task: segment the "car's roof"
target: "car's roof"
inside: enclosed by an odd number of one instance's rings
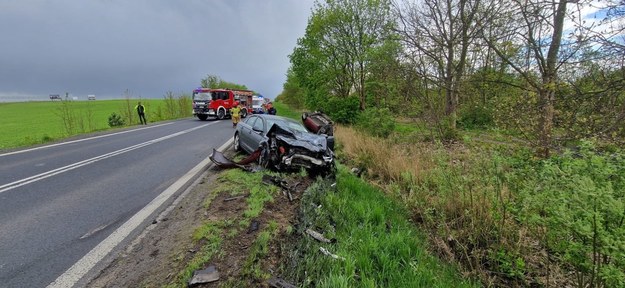
[[[300,127],[300,131],[303,132],[308,132],[304,125],[301,123],[293,119],[281,116],[279,116],[268,114],[254,114],[253,116],[259,117],[264,119],[267,121],[275,123],[278,122],[287,123],[291,123],[288,125],[296,125]]]
[[[274,120],[278,120],[296,122],[294,119],[289,118],[281,116],[274,115],[268,114],[254,114],[253,116]]]

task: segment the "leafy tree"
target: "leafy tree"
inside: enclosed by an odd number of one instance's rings
[[[300,84],[306,88],[306,102],[308,107],[314,106],[330,94],[344,98],[354,93],[359,97],[359,110],[364,110],[367,105],[367,82],[371,69],[372,55],[388,41],[395,41],[390,36],[393,23],[390,16],[390,6],[387,0],[351,0],[333,1],[329,0],[324,3],[317,3],[308,24],[305,36],[298,40],[298,44],[291,56],[292,69]]]
[[[305,94],[303,89],[300,85],[292,69],[287,70],[287,77],[286,81],[283,85],[283,90],[281,94],[276,97],[276,101],[280,101],[294,108],[299,109],[304,107]]]
[[[206,75],[208,76],[202,79],[201,80],[201,87],[206,88],[210,88],[214,89],[216,88],[233,89],[248,90],[248,89],[245,85],[233,83],[234,82],[228,82],[223,80],[219,77],[215,75]]]

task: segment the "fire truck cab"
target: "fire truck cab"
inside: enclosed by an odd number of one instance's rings
[[[234,105],[235,102],[239,102],[241,109],[241,117],[245,118],[251,111],[253,91],[246,90],[224,89],[198,88],[193,91],[193,115],[204,122],[209,117],[213,117],[220,120],[230,116],[230,110]]]

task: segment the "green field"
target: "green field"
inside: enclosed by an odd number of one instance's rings
[[[127,125],[134,125],[139,121],[133,109],[139,100],[135,99],[124,100],[74,101],[22,102],[0,103],[0,114],[2,118],[0,125],[0,149],[13,148],[48,142],[75,135],[109,129],[108,118],[113,112],[122,115]],[[174,118],[162,116],[176,113],[165,113],[174,109],[169,107],[177,106],[177,100],[167,103],[167,99],[140,99],[146,108],[146,115],[148,122]],[[132,115],[128,118],[128,106]],[[65,123],[71,123],[71,130]],[[187,110],[191,110],[190,104]],[[63,121],[70,118],[70,121]]]

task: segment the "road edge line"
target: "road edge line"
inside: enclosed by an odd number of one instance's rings
[[[207,157],[166,189],[118,228],[56,279],[46,287],[49,288],[73,287],[95,267],[99,262],[103,260],[122,242],[137,228],[165,203],[169,199],[192,180],[196,180],[198,175],[206,171],[211,165],[209,157]],[[232,144],[233,140],[230,139],[217,150],[222,151]]]

